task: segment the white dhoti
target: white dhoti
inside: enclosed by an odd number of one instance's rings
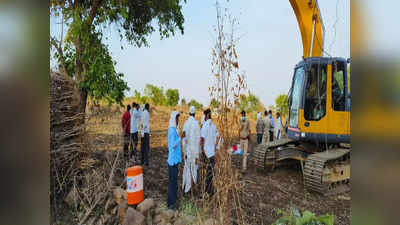
[[[185,193],[189,191],[191,187],[192,183],[197,183],[197,176],[198,166],[196,163],[196,158],[199,162],[200,146],[200,127],[197,121],[191,116],[185,123],[183,128],[183,132],[185,132],[186,136],[183,140],[183,149],[185,156],[185,162],[182,176],[183,178],[182,185],[182,189],[183,187]]]

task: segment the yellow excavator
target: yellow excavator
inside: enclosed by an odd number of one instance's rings
[[[305,187],[309,190],[318,192],[324,195],[349,191],[350,173],[350,79],[348,72],[350,63],[349,59],[338,57],[323,57],[324,52],[324,27],[317,0],[289,0],[297,19],[301,34],[303,49],[303,59],[295,67],[291,86],[288,97],[289,113],[285,127],[287,138],[257,145],[254,149],[253,154],[255,165],[263,169],[270,167],[274,168],[288,159],[300,160]]]

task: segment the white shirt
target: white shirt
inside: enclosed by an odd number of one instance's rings
[[[212,123],[211,119],[208,119],[204,124],[201,130],[201,137],[204,138],[204,150],[207,157],[209,158],[215,155],[215,147],[217,139],[219,136],[218,130],[217,130],[216,126]]]
[[[143,112],[142,111],[141,119],[142,133],[149,133],[150,129],[150,117],[149,113],[145,108]]]
[[[131,110],[131,120],[130,133],[134,133],[138,132],[138,126],[139,120],[141,117],[141,112],[139,111],[135,108]]]

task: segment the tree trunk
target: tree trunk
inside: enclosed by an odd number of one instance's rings
[[[88,94],[87,90],[81,89],[80,92],[80,98],[81,110],[80,108],[81,114],[82,112],[85,116],[86,111],[86,107]]]

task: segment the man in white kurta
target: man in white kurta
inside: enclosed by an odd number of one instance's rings
[[[183,140],[183,149],[185,156],[185,162],[183,172],[183,181],[182,183],[185,194],[191,189],[192,183],[195,184],[197,180],[197,173],[199,160],[200,148],[200,127],[198,121],[195,120],[195,109],[192,105],[190,108],[190,115],[188,119],[185,123],[183,127],[183,132],[185,132],[185,137]]]

